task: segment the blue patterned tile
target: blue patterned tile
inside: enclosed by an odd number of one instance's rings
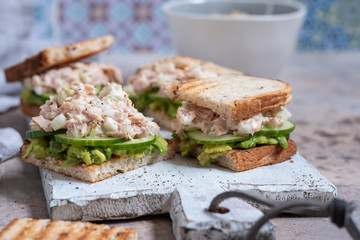
[[[146,51],[163,52],[172,50],[166,18],[161,9],[161,5],[168,0],[58,0],[34,0],[39,6],[34,9],[34,18],[38,21],[37,31],[33,34],[43,38],[54,36],[52,21],[55,15],[47,10],[56,2],[60,7],[58,20],[61,40],[68,42],[81,40],[104,33],[112,33],[116,39],[114,49],[123,52]],[[360,0],[297,0],[304,3],[308,8],[306,19],[300,33],[298,44],[298,50],[304,51],[341,49],[360,49]]]
[[[153,30],[149,27],[148,23],[144,22],[140,22],[136,28],[134,30],[134,34],[133,32],[136,41],[142,46],[145,46],[148,42],[153,36]]]
[[[166,16],[165,15],[163,11],[162,10],[161,6],[156,6],[158,7],[154,7],[153,10],[153,16],[164,21]]]
[[[89,12],[90,11],[81,4],[77,2],[75,2],[67,9],[65,11],[66,16],[73,20],[75,22],[79,22],[83,20],[84,20],[85,17],[88,16]]]
[[[33,29],[32,34],[34,38],[45,39],[50,39],[54,38],[54,30],[55,26],[52,25],[54,24],[53,17],[54,13],[53,2],[50,0],[38,0],[34,2],[33,15],[35,24]]]
[[[122,2],[120,2],[116,4],[116,5],[109,9],[110,15],[112,17],[121,22],[123,22],[129,19],[133,14],[133,9],[129,7],[126,3]]]
[[[92,27],[90,31],[90,35],[88,35],[92,38],[108,34],[109,32],[106,28],[101,22],[96,22],[98,23],[95,23],[93,27]]]

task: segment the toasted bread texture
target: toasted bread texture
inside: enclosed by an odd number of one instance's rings
[[[20,81],[35,74],[45,71],[51,68],[77,61],[95,54],[104,50],[110,47],[114,42],[114,38],[110,35],[106,35],[101,37],[90,39],[85,41],[79,42],[64,46],[54,47],[49,47],[38,53],[13,66],[9,67],[5,69],[5,75],[7,82]]]
[[[20,100],[20,108],[23,113],[28,116],[31,117],[39,116],[40,114],[40,107],[39,105],[26,103],[21,99]]]
[[[171,99],[185,101],[201,107],[210,109],[224,118],[231,121],[245,119],[270,109],[288,104],[292,98],[290,85],[284,82],[277,80],[262,78],[246,75],[241,75],[234,77],[226,77],[195,79],[175,85],[171,89]]]
[[[88,222],[75,222],[58,220],[40,219],[20,218],[16,218],[5,227],[0,233],[0,240],[20,240],[24,239],[49,240],[67,239],[68,240],[82,239],[103,240],[133,240],[137,239],[137,233],[131,228],[127,229],[119,226],[110,226],[103,224],[96,224]]]
[[[253,169],[258,167],[263,166],[279,163],[284,161],[288,159],[292,156],[296,154],[297,150],[297,146],[293,140],[289,139],[288,142],[288,146],[285,150],[279,144],[273,145],[266,145],[248,149],[244,150],[229,150],[226,154],[217,158],[212,162],[218,165],[232,170],[238,172]],[[196,158],[202,151],[202,147],[198,146],[189,153]]]
[[[154,111],[149,108],[146,108],[142,111],[145,116],[153,118],[153,121],[157,123],[161,128],[171,131],[174,131],[175,129],[174,125],[175,126],[177,121],[176,118],[172,118],[168,116],[167,116],[165,112],[161,110]]]
[[[28,158],[22,158],[23,161],[31,163],[37,166],[41,167],[61,173],[65,175],[69,176],[88,182],[97,182],[113,176],[117,174],[122,173],[147,165],[159,162],[173,157],[175,153],[174,144],[173,146],[172,140],[168,140],[168,149],[166,153],[162,154],[157,150],[154,150],[151,155],[146,155],[138,159],[131,157],[113,157],[109,160],[100,164],[94,164],[86,166],[85,164],[79,164],[71,166],[62,166],[61,164],[65,159],[58,159],[51,157],[47,157],[43,159],[37,159],[33,151]],[[30,142],[27,140],[25,140],[23,145],[20,150],[20,156],[23,156],[25,154]]]
[[[206,76],[235,76],[243,74],[237,71],[220,66],[214,63],[195,58],[180,56],[171,58],[157,61],[138,67],[136,74],[128,78],[127,84],[132,85],[136,94],[141,93],[155,87],[160,87],[166,92],[170,86],[179,82],[184,82],[193,79]],[[159,79],[167,79],[163,81],[159,84]]]

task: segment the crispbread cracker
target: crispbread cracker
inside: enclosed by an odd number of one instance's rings
[[[52,240],[65,239],[70,240],[81,239],[104,240],[133,240],[137,239],[137,233],[131,228],[127,229],[119,226],[110,226],[103,224],[96,224],[88,222],[75,222],[58,220],[40,219],[20,218],[16,218],[5,227],[0,233],[0,240],[23,240],[21,239]]]
[[[221,156],[217,158],[212,162],[223,167],[230,169],[237,172],[248,170],[262,166],[279,163],[284,161],[288,159],[292,156],[296,154],[297,150],[297,146],[293,140],[289,139],[288,142],[288,147],[285,149],[278,144],[274,145],[265,145],[243,150],[229,150],[226,154]],[[191,151],[190,154],[195,157],[196,157],[201,153],[202,147],[200,146]]]
[[[90,39],[85,41],[79,42],[64,46],[54,47],[49,47],[38,53],[13,66],[9,67],[5,69],[5,75],[7,82],[20,81],[27,77],[37,74],[49,69],[60,65],[64,65],[88,57],[104,50],[110,47],[114,43],[114,39],[112,35],[106,35],[101,37]]]
[[[198,106],[210,109],[224,118],[231,121],[245,119],[270,109],[288,104],[292,98],[290,85],[284,82],[277,80],[255,77],[247,75],[241,75],[234,77],[202,78],[180,83],[172,87],[169,92],[173,95],[170,97],[174,100],[179,100],[188,102]]]
[[[71,166],[62,166],[61,164],[65,159],[58,159],[51,157],[47,157],[43,159],[37,159],[33,151],[28,158],[22,158],[29,146],[30,141],[25,140],[23,145],[20,150],[20,155],[23,161],[31,163],[37,166],[41,167],[61,173],[65,175],[73,177],[84,181],[91,182],[98,182],[115,175],[119,173],[123,173],[143,166],[159,162],[173,157],[175,153],[174,145],[171,140],[168,140],[168,149],[166,153],[162,154],[157,150],[153,151],[151,155],[146,155],[137,160],[135,157],[113,157],[109,160],[100,164],[94,164],[86,166],[85,164],[79,164]]]

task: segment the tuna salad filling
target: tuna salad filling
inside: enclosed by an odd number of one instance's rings
[[[28,150],[23,157],[28,157],[33,151],[38,158],[52,157],[66,159],[62,164],[65,165],[72,165],[80,163],[91,164],[97,164],[108,160],[113,156],[128,156],[139,158],[147,154],[150,154],[156,149],[163,153],[167,150],[167,142],[158,134],[159,130],[158,125],[145,117],[134,108],[126,93],[122,89],[121,85],[113,83],[109,84],[100,91],[99,95],[96,95],[96,89],[91,85],[78,82],[71,84],[69,89],[65,87],[59,93],[57,97],[51,96],[49,100],[41,106],[40,116],[33,117],[30,124],[33,130],[26,132],[30,142]]]
[[[167,116],[175,118],[178,107],[182,105],[182,101],[175,101],[171,100],[171,93],[168,92],[172,85],[176,83],[198,78],[203,78],[216,77],[222,75],[231,75],[240,74],[230,71],[218,71],[214,64],[209,63],[198,60],[183,58],[175,58],[171,61],[165,60],[141,67],[136,74],[128,79],[128,85],[124,88],[126,92],[128,92],[137,109],[141,111],[148,107],[154,111],[159,110],[165,112]]]
[[[175,128],[177,133],[183,130],[187,127],[192,127],[200,129],[203,132],[212,134],[219,136],[229,133],[235,135],[246,136],[253,135],[260,130],[262,126],[270,125],[275,128],[281,126],[291,117],[291,113],[284,107],[278,107],[261,113],[247,119],[232,121],[227,120],[216,113],[209,109],[193,105],[194,104],[185,104],[177,109],[177,124]]]
[[[43,73],[34,75],[24,80],[24,85],[21,97],[24,102],[31,104],[42,105],[52,95],[57,95],[62,89],[64,85],[68,87],[74,82],[80,82],[84,84],[92,84],[96,87],[98,92],[110,82],[122,83],[122,76],[120,70],[112,66],[93,62],[89,63],[75,62],[63,67],[49,70]]]
[[[184,104],[177,110],[177,125],[173,134],[180,141],[179,148],[182,155],[187,155],[194,150],[201,148],[200,153],[197,158],[202,166],[207,166],[215,159],[225,154],[230,150],[239,149],[237,150],[253,148],[257,146],[278,144],[283,148],[287,148],[290,133],[294,130],[295,124],[287,119],[292,116],[289,111],[283,107],[278,107],[264,112],[246,119],[235,121],[230,121],[223,118],[209,109],[204,108],[189,104]]]

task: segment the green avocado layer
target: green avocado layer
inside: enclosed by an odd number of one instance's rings
[[[23,101],[24,102],[30,104],[41,105],[45,103],[46,101],[46,100],[50,99],[49,95],[41,94],[43,95],[38,95],[33,92],[30,88],[24,86],[21,93],[21,98]]]
[[[162,154],[167,151],[168,142],[157,133],[155,142],[152,145],[140,148],[136,148],[128,150],[112,150],[111,145],[107,146],[75,146],[56,141],[53,136],[46,136],[29,139],[30,143],[26,153],[21,157],[26,158],[34,151],[36,159],[42,159],[48,156],[60,159],[66,159],[62,162],[62,166],[69,166],[81,163],[85,163],[86,165],[97,164],[107,161],[113,156],[141,158],[145,155],[150,154],[157,148]]]
[[[236,149],[246,149],[253,148],[257,146],[266,145],[270,145],[279,144],[282,148],[287,148],[288,143],[286,142],[290,135],[264,136],[258,135],[250,137],[245,140],[236,142],[229,143],[225,143],[213,144],[200,144],[196,142],[192,139],[185,133],[181,133],[179,134],[173,133],[173,137],[177,137],[180,141],[179,147],[181,155],[185,156],[189,154],[195,147],[201,146],[202,150],[197,158],[199,161],[201,166],[206,166],[210,165],[213,160],[221,156],[226,154],[229,150]]]
[[[171,117],[172,118],[176,118],[177,110],[182,104],[182,102],[180,101],[175,101],[165,97],[155,94],[158,92],[159,88],[154,88],[149,90],[135,96],[131,96],[130,98],[134,105],[137,110],[142,111],[146,108],[149,107],[152,111],[160,110],[165,112],[167,116]]]

